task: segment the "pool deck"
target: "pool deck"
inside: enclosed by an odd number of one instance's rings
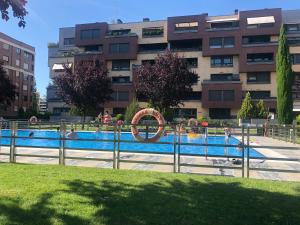
[[[280,169],[297,170],[299,173],[290,173],[259,171],[250,171],[250,177],[261,179],[283,180],[300,181],[300,145],[277,140],[270,138],[258,136],[250,137],[250,145],[257,146],[264,146],[277,147],[276,149],[266,148],[253,148],[258,152],[268,157],[283,158],[295,158],[299,160],[294,162],[264,160],[262,159],[250,159],[250,167],[261,168],[273,168]],[[181,156],[180,161],[182,163],[213,166],[233,166],[238,169],[214,168],[190,167],[180,166],[180,172],[187,173],[218,175],[240,177],[242,176],[241,165],[235,165],[233,159],[228,160],[225,158],[211,158],[188,156]],[[166,172],[173,172],[174,166],[173,168],[174,156],[172,155],[151,154],[139,153],[131,153],[121,152],[120,157],[121,160],[127,160],[170,163],[170,165],[147,164],[123,162],[120,163],[120,169],[147,170]],[[109,161],[113,156],[113,152],[86,151],[75,150],[66,150],[66,157],[78,157],[90,159],[95,158],[104,159],[105,161],[66,159],[64,164],[71,166],[79,166],[92,167],[109,168],[113,168],[113,162]],[[43,164],[58,164],[58,158],[16,156],[18,163]],[[20,148],[15,149],[17,154],[45,155],[58,156],[58,149],[26,148]],[[4,155],[0,155],[0,162],[9,162],[9,156]],[[4,153],[9,154],[9,147],[2,147],[0,149],[0,153]],[[292,150],[282,149],[285,147],[289,147],[298,148]],[[246,175],[246,159],[245,161],[245,177]],[[241,139],[238,135],[234,137]]]

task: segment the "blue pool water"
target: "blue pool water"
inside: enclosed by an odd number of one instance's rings
[[[113,142],[104,141],[107,140],[114,140],[114,134],[111,132],[102,132],[98,133],[92,132],[77,132],[77,140],[69,140],[65,141],[65,148],[88,149],[96,150],[99,149],[113,150],[114,146]],[[59,148],[59,140],[39,139],[35,139],[35,137],[50,138],[59,138],[59,133],[55,131],[27,130],[18,130],[17,135],[16,144],[16,146],[29,147],[46,147]],[[174,151],[173,144],[147,144],[138,142],[130,143],[124,143],[120,142],[120,151],[127,151],[150,152],[171,153]],[[192,146],[180,145],[180,152],[184,154],[194,154],[205,155],[205,146]],[[205,143],[203,138],[201,137],[190,139],[185,135],[181,135],[181,143],[194,143],[201,144]],[[224,147],[208,146],[208,155],[224,155]],[[223,136],[208,136],[208,144],[226,144]],[[5,146],[10,145],[10,138],[1,138],[1,136],[10,136],[10,130],[2,130],[0,137],[0,145]],[[230,156],[240,156],[243,154],[234,147],[227,147]],[[132,134],[123,132],[121,135],[121,140],[134,141]],[[173,142],[173,135],[167,135],[169,136],[162,137],[159,142]],[[250,156],[257,157],[265,157],[253,149],[250,149]],[[238,140],[231,136],[229,144],[234,145],[238,145]],[[105,139],[102,141],[80,141],[80,139]],[[21,137],[28,137],[31,131],[33,131],[35,136],[31,139],[26,139]]]

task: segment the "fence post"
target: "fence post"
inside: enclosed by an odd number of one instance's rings
[[[117,169],[120,169],[120,128],[121,127],[117,126]]]
[[[244,156],[245,152],[243,151],[245,151],[244,144],[244,127],[242,124],[242,146],[243,144],[242,153],[242,176],[244,179],[244,168],[245,170],[244,165]]]
[[[247,128],[247,178],[249,178],[249,172],[250,160],[249,145],[250,140],[249,139],[249,125]]]
[[[174,156],[173,157],[173,172],[176,173],[177,171],[177,167],[176,169],[177,165],[176,167],[177,161],[176,146],[176,130],[177,128],[174,129],[173,145]]]
[[[65,165],[65,139],[66,125],[62,122],[61,121],[60,128],[60,134],[59,141],[60,145],[59,152],[59,164],[61,165]]]
[[[15,138],[17,129],[17,123],[18,122],[14,121],[12,122],[11,123],[11,135],[10,152],[10,163],[16,163],[16,150],[15,146],[16,142]]]
[[[177,155],[178,153],[177,162],[177,168],[179,169],[177,169],[180,174],[180,151],[181,137],[181,127],[179,127],[178,138],[178,151]],[[175,125],[175,130],[177,129],[177,125]]]
[[[294,120],[293,122],[293,129],[292,127],[293,131],[293,138],[292,136],[293,140],[292,139],[294,145],[296,142],[296,125]]]
[[[116,125],[114,125],[114,142],[113,157],[113,169],[116,169]]]

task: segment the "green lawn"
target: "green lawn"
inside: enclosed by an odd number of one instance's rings
[[[0,224],[43,225],[57,224],[72,225],[96,224],[119,225],[151,224],[156,225],[165,224],[176,225],[204,224],[215,225],[293,225],[300,224],[300,183],[239,179],[235,178],[191,175],[164,173],[88,168],[53,166],[10,164],[0,164]]]

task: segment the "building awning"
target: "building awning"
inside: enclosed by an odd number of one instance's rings
[[[207,23],[215,23],[228,22],[232,22],[240,20],[237,18],[222,18],[220,19],[212,19],[207,21]]]
[[[259,17],[247,18],[247,21],[248,25],[259,24],[274,23],[275,23],[275,19],[274,16],[268,16],[264,17]]]
[[[300,112],[300,101],[294,101],[293,104],[293,111],[296,112]]]
[[[64,70],[64,66],[63,65],[65,64],[54,64],[52,68],[52,70]],[[69,68],[72,67],[72,63],[67,64],[65,65],[69,67]]]

